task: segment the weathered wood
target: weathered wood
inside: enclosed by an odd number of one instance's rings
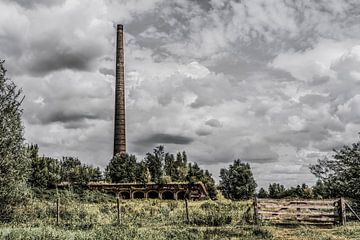
[[[337,200],[332,199],[330,200],[305,200],[307,199],[302,200],[284,199],[271,199],[261,198],[263,199],[258,199],[258,203],[272,203],[277,204],[281,203],[288,204],[300,204],[313,205],[311,204],[318,205],[333,205]]]
[[[345,225],[346,221],[345,203],[344,198],[341,197],[339,201],[339,209],[340,223],[341,225]]]
[[[349,209],[355,216],[360,222],[360,218],[357,214],[347,202],[345,200],[345,204]]]
[[[259,209],[258,214],[265,215],[285,215],[294,216],[298,215],[307,216],[319,216],[334,217],[338,217],[340,216],[336,213],[332,212],[296,212],[278,212],[266,211],[260,210]]]
[[[57,198],[56,203],[56,225],[59,225],[60,213],[60,203],[59,198]]]
[[[303,216],[299,215],[299,216],[294,215],[292,216],[287,216],[277,215],[275,216],[262,216],[262,220],[291,220],[304,221],[321,222],[326,221],[334,222],[339,218],[331,217],[317,217]]]
[[[121,210],[120,201],[119,197],[115,198],[117,199],[117,223],[120,224],[121,222]]]
[[[258,199],[255,195],[253,204],[254,210],[254,217],[253,215],[254,219],[254,223],[257,224],[259,223],[259,216],[258,209],[259,211],[258,206]]]
[[[186,216],[186,220],[189,225],[190,222],[189,215],[188,204],[188,200],[185,196],[185,206]]]
[[[332,226],[335,224],[332,222],[315,222],[305,221],[301,222],[297,221],[283,220],[271,220],[271,223],[275,224],[284,225],[297,225],[299,224],[306,225],[325,226]]]
[[[297,209],[301,209],[320,210],[333,210],[334,208],[334,206],[320,205],[299,205],[295,204],[289,205],[278,204],[280,205],[273,204],[269,204],[259,203],[258,206],[261,209]]]
[[[276,224],[295,224],[293,223],[302,224],[311,224],[320,225],[327,224],[332,225],[340,221],[340,212],[335,211],[338,209],[336,205],[337,201],[333,200],[309,200],[279,199],[281,200],[273,199],[254,199],[254,212],[257,212],[258,218],[264,221],[269,221]]]

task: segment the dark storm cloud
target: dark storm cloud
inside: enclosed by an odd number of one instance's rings
[[[270,149],[269,145],[262,143],[255,143],[244,147],[244,149],[241,155],[241,159],[247,162],[252,163],[257,163],[261,164],[274,162],[278,161],[279,157],[279,155],[275,152]]]
[[[21,6],[25,8],[32,8],[40,6],[45,6],[50,7],[52,6],[61,4],[65,2],[65,0],[6,0],[10,2],[15,2]]]
[[[68,112],[63,111],[59,112],[54,112],[46,117],[41,119],[41,123],[44,124],[46,124],[54,122],[65,122],[63,123],[70,122],[81,121],[85,119],[97,119],[97,116],[92,113],[78,112]]]
[[[211,133],[211,130],[205,129],[199,129],[194,132],[199,136],[206,136],[211,135],[212,131]]]
[[[179,135],[167,134],[159,133],[155,133],[157,134],[153,134],[143,139],[142,139],[135,141],[136,144],[147,145],[166,144],[176,144],[187,145],[193,142],[195,140],[192,138]]]
[[[195,101],[190,104],[190,107],[194,108],[197,109],[195,108],[200,108],[206,106],[210,105],[209,104],[205,99],[197,97]]]
[[[323,96],[315,94],[309,94],[302,96],[299,100],[303,103],[304,103],[310,106],[314,106],[328,102],[330,101],[329,97],[325,96]]]
[[[33,50],[38,49],[33,52],[32,58],[27,67],[33,75],[42,75],[53,71],[65,69],[81,70],[82,71],[86,70],[90,70],[93,62],[96,58],[100,57],[102,53],[101,47],[95,42],[89,42],[84,39],[82,43],[81,41],[77,44],[72,45],[63,43],[60,35],[54,34],[53,36],[49,36],[37,42],[33,43]]]
[[[81,119],[77,119],[73,121],[68,121],[63,124],[64,128],[67,129],[82,129],[87,128],[91,126],[91,124],[90,124],[85,121],[88,118],[79,118]]]
[[[211,0],[190,0],[197,3],[197,5],[198,3],[200,7],[206,11],[208,11],[212,9]]]
[[[99,72],[105,75],[108,75],[115,76],[115,71],[113,69],[105,68],[101,68],[100,67]]]
[[[218,128],[222,126],[220,122],[216,119],[210,119],[206,121],[205,124],[212,127]]]

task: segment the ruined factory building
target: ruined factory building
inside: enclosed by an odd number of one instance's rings
[[[208,198],[208,194],[206,189],[202,182],[190,184],[191,183],[174,183],[162,184],[150,183],[146,184],[132,183],[89,183],[88,187],[93,190],[98,190],[103,191],[110,192],[114,194],[122,199],[152,199],[175,200],[179,200],[187,198],[194,200],[200,200]]]

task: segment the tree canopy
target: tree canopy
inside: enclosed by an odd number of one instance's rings
[[[21,104],[23,97],[20,89],[16,87],[15,83],[6,77],[6,71],[3,65],[4,61],[0,60],[0,206],[0,219],[5,220],[11,220],[14,207],[24,201],[27,191],[26,183],[29,169],[29,158],[27,157],[25,147],[23,141],[23,128],[21,120],[22,111]]]
[[[331,159],[326,157],[318,160],[317,164],[310,166],[311,171],[319,180],[316,186],[318,191],[324,194],[332,197],[336,197],[340,196],[353,198],[360,199],[360,143],[359,141],[348,146],[347,145],[343,146],[340,150],[334,150],[333,149],[334,153]]]
[[[137,162],[135,155],[122,154],[116,155],[110,162],[106,169],[106,173],[107,179],[113,182],[123,183],[128,182],[134,182],[147,183],[151,182],[164,184],[176,181],[179,182],[189,182],[191,183],[202,182],[208,191],[210,198],[215,199],[216,197],[216,191],[215,182],[208,170],[201,169],[196,163],[188,163],[185,151],[181,153],[179,152],[175,155],[165,151],[164,146],[159,146],[154,148],[152,153],[147,153],[143,161]]]
[[[248,199],[254,196],[256,187],[257,185],[255,181],[249,163],[242,163],[239,158],[230,165],[228,169],[224,168],[220,170],[220,188],[224,196],[227,198],[236,200],[241,199]]]

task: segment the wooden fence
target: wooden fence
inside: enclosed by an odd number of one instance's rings
[[[301,224],[324,225],[345,224],[346,219],[345,206],[345,202],[343,198],[339,199],[325,200],[316,200],[272,199],[260,199],[254,198],[254,220],[256,223],[261,222],[268,222],[276,224]]]

